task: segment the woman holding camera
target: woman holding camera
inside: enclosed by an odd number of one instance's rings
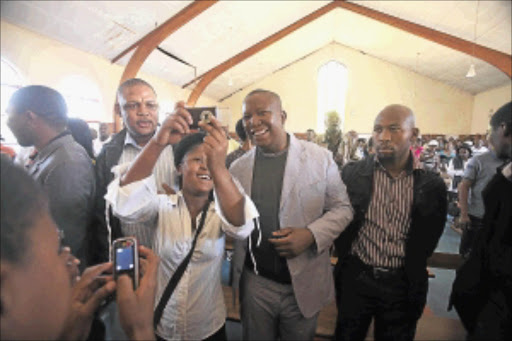
[[[127,171],[123,173],[123,166],[118,166],[116,179],[109,186],[106,199],[112,206],[114,214],[127,224],[149,222],[146,226],[153,226],[153,249],[161,260],[158,276],[157,293],[157,306],[163,307],[161,320],[155,322],[157,338],[165,340],[177,339],[192,340],[208,339],[215,340],[226,339],[225,328],[226,311],[221,283],[221,268],[224,252],[224,233],[238,239],[247,238],[254,227],[253,219],[259,215],[252,201],[234,181],[225,166],[225,161],[228,142],[224,131],[216,119],[212,118],[210,124],[198,124],[206,133],[191,133],[192,118],[182,102],[178,102],[174,113],[167,117],[160,129],[142,151]],[[169,144],[174,145],[174,162],[180,178],[180,190],[177,194],[167,195],[157,193],[152,170],[162,150]],[[163,298],[171,278],[183,267],[184,258],[186,267],[169,299]],[[187,265],[186,261],[190,250],[190,260]]]

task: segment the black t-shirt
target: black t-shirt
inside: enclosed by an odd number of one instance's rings
[[[290,284],[291,279],[285,258],[279,256],[273,245],[267,240],[272,237],[272,232],[280,229],[279,216],[279,212],[284,173],[288,154],[288,149],[275,154],[266,154],[262,152],[260,148],[257,148],[253,174],[251,197],[259,212],[260,216],[260,225],[262,236],[260,246],[256,246],[259,232],[255,229],[252,234],[252,252],[255,258],[258,272],[262,276],[281,283]],[[246,257],[246,264],[252,271],[254,268],[253,263],[248,250]]]

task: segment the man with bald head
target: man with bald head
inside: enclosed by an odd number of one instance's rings
[[[229,171],[235,176],[256,205],[260,214],[255,230],[246,241],[236,242],[233,263],[233,286],[237,288],[241,276],[240,289],[241,314],[244,340],[312,340],[315,335],[317,317],[320,309],[334,299],[334,288],[329,253],[333,241],[352,220],[352,211],[346,190],[330,151],[310,142],[299,140],[285,130],[286,113],[281,106],[281,100],[276,93],[266,90],[255,90],[247,95],[243,104],[243,123],[247,134],[255,146],[232,164]]]
[[[414,340],[417,322],[425,306],[428,283],[426,260],[433,252],[442,233],[446,219],[447,203],[446,187],[442,179],[433,172],[414,168],[410,147],[415,134],[415,119],[410,108],[395,104],[384,108],[375,119],[372,138],[375,144],[376,155],[360,161],[347,164],[342,170],[342,178],[347,188],[354,211],[354,220],[335,242],[339,259],[335,269],[336,298],[338,309],[336,340],[364,340],[373,317],[375,340]]]

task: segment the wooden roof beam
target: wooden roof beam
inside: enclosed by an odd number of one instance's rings
[[[337,1],[336,3],[339,7],[373,19],[392,26],[407,32],[461,52],[471,55],[488,63],[496,67],[510,77],[512,77],[512,56],[506,54],[502,52],[492,49],[486,47],[430,28],[383,13],[360,5],[344,1]]]
[[[340,0],[336,0],[314,12],[238,54],[184,85],[186,87],[200,79],[188,98],[187,105],[193,106],[202,93],[209,84],[220,75],[231,68],[277,41],[301,27],[336,8],[340,8],[354,12],[395,27],[402,30],[464,53],[471,55],[495,66],[510,77],[512,77],[512,56],[506,54],[445,33],[386,14],[363,6]]]
[[[142,41],[139,44],[126,67],[121,80],[121,83],[127,79],[135,77],[143,63],[152,51],[163,41],[173,33],[197,16],[216,3],[218,0],[197,0],[182,10],[150,34]]]
[[[123,57],[132,50],[138,46],[141,42],[142,41],[152,34],[153,34],[153,32],[162,26],[166,24],[165,23],[163,24],[154,30],[150,32],[127,48],[120,53],[111,60],[111,63],[114,63],[121,59]]]
[[[173,33],[200,14],[219,1],[217,0],[196,0],[168,20],[163,24],[147,35],[139,42],[137,48],[126,66],[120,81],[120,84],[126,80],[135,77],[146,59],[155,48],[163,41]],[[115,126],[117,132],[121,126],[120,118],[114,114]]]
[[[142,42],[148,39],[148,37],[152,35],[157,34],[162,31],[166,31],[168,26],[173,24],[171,23],[176,20],[175,18],[180,15],[180,13],[188,9],[188,7],[197,6],[196,4],[192,3],[192,4],[188,6],[180,12],[166,21],[158,27],[153,30],[140,39],[124,50],[119,54],[111,60],[111,63],[114,63],[120,59],[125,55],[135,48]],[[215,1],[205,1],[208,2],[216,2],[217,0]],[[209,7],[209,6],[205,8],[205,9]]]
[[[332,2],[313,12],[294,23],[277,32],[247,49],[243,51],[219,65],[202,75],[201,79],[191,93],[187,101],[187,106],[194,106],[200,96],[206,87],[215,79],[220,75],[229,69],[243,61],[276,42],[293,32],[329,12],[337,7],[336,2]]]

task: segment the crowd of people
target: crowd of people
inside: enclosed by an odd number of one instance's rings
[[[341,156],[313,142],[313,131],[306,142],[284,129],[288,116],[277,93],[261,89],[250,92],[243,101],[242,117],[235,127],[242,146],[228,156],[228,136],[214,116],[209,123],[201,122],[199,132],[190,128],[193,119],[182,101],[158,124],[159,106],[155,89],[143,79],[129,79],[118,86],[115,112],[123,118],[124,128],[110,138],[107,125],[100,127],[99,147],[93,147],[91,132],[79,122],[68,119],[63,95],[46,86],[25,86],[14,93],[7,108],[9,126],[21,146],[34,148],[29,158],[17,166],[11,157],[2,157],[1,293],[1,339],[51,339],[226,340],[226,310],[221,283],[221,269],[226,237],[233,238],[232,285],[239,294],[243,338],[249,340],[314,340],[319,311],[335,298],[338,310],[335,335],[336,340],[364,340],[373,318],[376,340],[414,339],[417,324],[425,306],[428,288],[427,263],[440,238],[448,216],[449,198],[459,202],[460,222],[468,225],[464,253],[467,261],[458,271],[451,298],[472,340],[490,335],[503,340],[511,336],[512,261],[511,214],[504,204],[511,202],[511,102],[499,109],[491,118],[490,150],[484,151],[483,142],[452,141],[432,140],[423,147],[411,108],[393,103],[375,115],[371,144],[350,131],[340,144]],[[123,236],[135,236],[139,245],[141,282],[135,290],[128,276],[112,277],[112,241]],[[333,244],[339,259],[333,272],[330,259]],[[439,173],[444,172],[452,179],[448,185]]]
[[[484,211],[482,192],[490,180],[494,175],[496,168],[503,164],[503,158],[499,158],[493,149],[489,147],[489,139],[484,139],[478,134],[464,138],[457,136],[451,136],[447,138],[439,136],[435,139],[428,140],[422,139],[419,135],[419,130],[416,129],[411,148],[415,164],[419,168],[439,174],[446,184],[448,192],[448,217],[451,227],[461,235],[459,252],[463,257],[467,258],[475,237],[482,226]],[[340,173],[344,166],[352,162],[362,160],[375,154],[373,147],[373,138],[366,139],[358,137],[358,133],[354,131],[348,131],[338,151],[340,161]],[[322,145],[321,139],[308,139],[309,140]]]

